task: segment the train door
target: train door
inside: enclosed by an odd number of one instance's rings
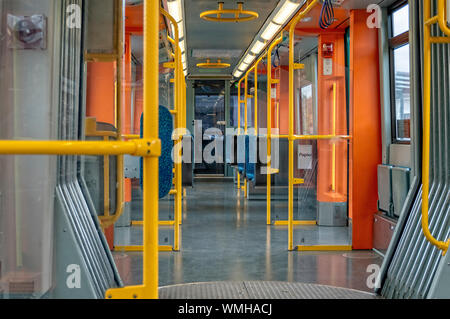
[[[226,127],[225,114],[225,81],[201,81],[199,80],[194,82],[195,92],[195,142],[201,144],[201,149],[198,145],[195,156],[197,160],[202,156],[201,162],[196,160],[195,171],[195,175],[224,175],[225,171],[224,160],[224,139]]]

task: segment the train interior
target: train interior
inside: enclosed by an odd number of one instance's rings
[[[119,299],[128,298],[195,299],[276,298],[313,299],[317,298],[408,299],[450,298],[450,254],[446,254],[450,243],[450,0],[359,0],[121,0],[0,0],[0,267],[0,299]]]

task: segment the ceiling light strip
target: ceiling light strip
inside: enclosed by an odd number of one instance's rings
[[[282,28],[297,12],[300,8],[302,4],[288,0],[284,0],[283,4],[279,8],[270,22],[263,27],[258,34],[249,49],[243,57],[239,65],[235,70],[233,74],[236,78],[240,77],[244,73],[254,60],[266,47],[282,29]],[[307,1],[305,0],[303,4]]]

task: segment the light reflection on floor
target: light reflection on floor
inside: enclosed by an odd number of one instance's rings
[[[203,182],[197,183],[194,189],[188,190],[185,202],[185,216],[181,234],[182,236],[181,251],[175,253],[161,252],[159,259],[159,278],[160,286],[198,282],[223,281],[278,281],[314,283],[367,291],[372,291],[366,284],[368,276],[367,267],[372,264],[381,265],[382,259],[375,253],[370,251],[301,253],[287,251],[287,227],[266,226],[266,210],[265,201],[246,201],[243,196],[237,196],[237,191],[232,183]],[[294,237],[297,244],[333,244],[338,245],[347,244],[348,240],[347,228],[337,229],[326,227],[297,226],[295,230]],[[130,275],[123,276],[126,285],[140,284],[142,279],[142,253],[114,253],[125,263],[124,267],[130,269]],[[134,245],[142,243],[142,230],[138,227],[116,229],[116,245]],[[173,230],[166,227],[160,227],[160,244],[167,245],[173,243]],[[171,203],[166,200],[161,203],[160,219],[171,218]],[[140,212],[139,195],[134,202],[133,219],[137,220],[141,219]]]

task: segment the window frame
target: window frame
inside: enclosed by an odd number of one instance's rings
[[[409,30],[394,37],[393,34],[393,13],[405,6],[410,4],[408,0],[401,0],[392,5],[388,10],[388,32],[389,54],[390,87],[391,121],[391,140],[392,144],[402,144],[411,145],[411,137],[408,139],[399,139],[397,132],[396,104],[395,81],[395,64],[394,51],[399,48],[406,45],[410,44],[409,37]]]

